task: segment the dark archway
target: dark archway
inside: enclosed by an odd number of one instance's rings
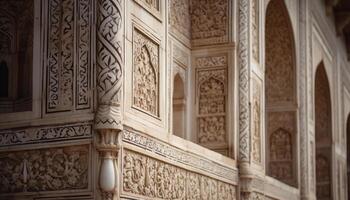
[[[315,81],[315,120],[316,154],[316,191],[317,199],[332,199],[332,169],[331,171],[332,165],[332,116],[331,105],[330,88],[328,79],[326,71],[323,62],[317,66]]]

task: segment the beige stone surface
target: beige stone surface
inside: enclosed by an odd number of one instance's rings
[[[164,199],[222,200],[242,199],[246,200],[275,199],[281,200],[326,198],[343,200],[348,198],[348,170],[347,154],[349,133],[347,121],[350,113],[350,69],[343,37],[336,34],[334,16],[325,14],[326,5],[317,0],[191,0],[28,0],[29,9],[17,16],[32,19],[32,36],[15,38],[17,21],[11,10],[22,9],[9,0],[0,3],[0,61],[15,60],[16,49],[25,49],[23,42],[26,38],[33,55],[27,55],[23,63],[30,61],[25,79],[17,64],[11,65],[10,96],[0,99],[0,199],[60,200]],[[22,112],[18,103],[18,112],[6,112],[13,109],[8,102],[16,102],[16,94],[28,93],[32,94],[25,105],[29,108]],[[22,91],[29,79],[32,91]]]

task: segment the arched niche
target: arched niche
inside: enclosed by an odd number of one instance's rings
[[[315,82],[315,129],[316,151],[316,194],[318,199],[332,199],[332,164],[331,166],[332,158],[332,119],[331,100],[329,83],[326,71],[323,63],[320,63],[316,69]]]
[[[186,109],[185,87],[185,85],[183,80],[179,73],[178,72],[174,77],[173,92],[173,134],[180,137],[185,138],[186,117],[185,113]]]
[[[296,140],[297,136],[297,115],[296,84],[295,51],[293,31],[288,12],[283,0],[271,0],[268,5],[266,10],[265,37],[265,80],[266,126],[266,154],[267,174],[285,183],[293,186],[297,186],[297,144]]]

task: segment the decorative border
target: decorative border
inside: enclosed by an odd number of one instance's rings
[[[0,147],[15,145],[39,143],[50,141],[68,140],[77,139],[92,138],[92,124],[88,123],[82,123],[80,124],[75,124],[65,125],[53,127],[33,127],[25,129],[9,129],[0,131]]]
[[[204,171],[222,178],[231,183],[236,184],[238,180],[238,174],[237,170],[222,165],[213,161],[192,154],[184,151],[172,146],[156,140],[152,138],[144,136],[129,128],[125,127],[122,137],[123,141],[137,146],[142,148],[145,150],[152,152],[169,159],[173,161],[187,165]]]

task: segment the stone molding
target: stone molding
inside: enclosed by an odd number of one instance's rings
[[[88,123],[76,123],[78,124],[59,125],[55,126],[39,127],[33,127],[21,129],[8,129],[0,131],[0,147],[10,146],[15,145],[32,144],[39,143],[56,141],[67,140],[71,140],[91,138],[92,136],[92,124]]]
[[[158,155],[175,162],[186,165],[213,175],[219,177],[226,182],[233,184],[237,184],[238,180],[238,173],[235,169],[225,166],[221,164],[185,151],[165,143],[144,135],[128,128],[124,128],[122,139],[124,143],[125,142],[139,147],[149,152],[156,153]]]

